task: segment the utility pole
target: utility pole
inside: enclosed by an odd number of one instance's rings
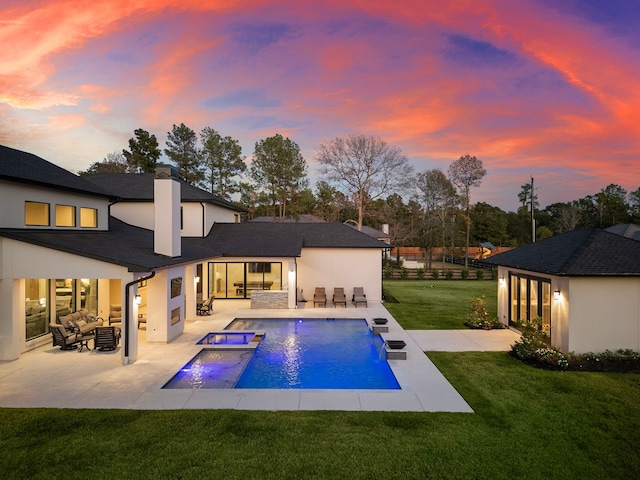
[[[530,199],[531,201],[531,217],[532,239],[532,243],[535,243],[536,239],[536,231],[534,213],[534,179],[535,178],[531,177]]]

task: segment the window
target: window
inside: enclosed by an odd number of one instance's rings
[[[97,228],[97,209],[81,207],[80,210],[80,227],[87,228]]]
[[[74,206],[62,205],[56,205],[55,210],[55,225],[58,227],[76,227],[76,219],[75,217],[76,209]]]
[[[209,294],[214,294],[218,298],[237,298],[242,299],[251,297],[251,293],[256,290],[278,290],[282,288],[282,264],[278,262],[249,262],[245,263],[235,262],[224,263],[218,262],[209,262]]]
[[[42,226],[50,226],[49,211],[49,204],[47,203],[25,201],[25,225]]]
[[[520,322],[524,323],[528,323],[537,318],[541,318],[543,331],[549,336],[551,329],[551,283],[549,279],[540,278],[522,274],[510,273],[510,288],[509,295],[511,308],[509,322],[514,325]]]
[[[25,279],[25,311],[26,339],[27,341],[40,336],[47,334],[50,315],[49,288],[50,283],[48,279]]]
[[[98,308],[98,279],[81,279],[81,309],[85,309],[94,314],[97,314]]]
[[[56,279],[56,286],[55,290],[56,300],[56,317],[64,316],[75,311],[76,297],[76,279]]]

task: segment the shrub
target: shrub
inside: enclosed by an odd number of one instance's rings
[[[467,317],[466,326],[473,329],[483,329],[488,330],[496,328],[497,329],[504,328],[504,326],[497,318],[489,319],[488,311],[486,303],[483,297],[475,297],[470,300],[471,310]]]
[[[424,279],[425,275],[425,270],[422,268],[418,268],[416,272],[419,279]]]
[[[445,272],[445,278],[448,280],[452,279],[454,274],[453,270],[449,269],[446,269]]]
[[[402,267],[400,273],[401,278],[403,279],[407,279],[409,275],[409,271],[408,268],[404,267]]]
[[[462,279],[467,279],[469,275],[469,269],[465,268],[463,270],[462,268],[461,275]]]
[[[542,324],[541,319],[534,319],[530,324],[519,325],[521,332],[521,338],[512,345],[511,354],[517,358],[527,363],[541,368],[545,368],[555,370],[567,370],[569,365],[568,356],[552,348],[548,344],[548,338],[542,331]]]
[[[433,269],[431,273],[433,278],[436,280],[439,278],[440,273],[438,269]]]
[[[480,269],[475,271],[476,277],[479,281],[480,280],[484,278],[484,271]]]
[[[629,349],[621,349],[614,352],[607,350],[605,352],[596,354],[591,352],[583,354],[575,354],[571,353],[568,355],[569,363],[569,370],[607,372],[640,372],[640,353]]]
[[[385,278],[387,279],[391,279],[393,275],[393,268],[390,266],[388,265],[384,268],[383,273]]]

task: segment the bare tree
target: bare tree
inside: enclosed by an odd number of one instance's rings
[[[446,247],[446,238],[445,240],[447,222],[452,216],[458,203],[458,198],[454,186],[441,170],[437,169],[433,169],[428,171],[419,173],[417,176],[418,199],[424,207],[425,217],[425,229],[430,232],[432,230],[440,230],[443,255]],[[428,267],[431,268],[431,260]],[[433,228],[436,224],[437,228]]]
[[[91,175],[98,173],[136,173],[136,168],[130,164],[122,153],[117,151],[115,151],[107,154],[105,159],[101,162],[95,162],[89,166],[89,168],[85,171],[80,171],[77,173],[81,176]]]
[[[465,264],[465,268],[468,267],[468,253],[470,237],[470,230],[471,222],[469,213],[470,211],[470,191],[472,187],[478,187],[481,183],[483,178],[487,173],[483,166],[482,161],[471,155],[465,154],[451,164],[448,171],[449,180],[457,187],[465,207],[466,237]]]
[[[399,148],[390,145],[379,138],[359,134],[349,136],[345,139],[337,138],[325,144],[319,145],[316,158],[321,165],[320,172],[326,176],[327,181],[333,183],[346,194],[352,198],[358,211],[358,230],[362,229],[364,214],[369,203],[387,194],[404,190],[411,179],[412,168],[408,163],[407,159]]]

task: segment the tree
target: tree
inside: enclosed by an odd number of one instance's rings
[[[628,197],[629,209],[629,213],[631,217],[631,221],[634,223],[640,223],[640,187],[634,191],[628,193]]]
[[[142,129],[134,130],[135,138],[129,139],[129,145],[130,151],[125,150],[121,151],[134,173],[151,173],[155,172],[156,165],[161,153],[157,139],[154,135]]]
[[[432,169],[418,174],[417,179],[418,199],[421,203],[424,209],[425,217],[425,234],[424,238],[426,242],[425,247],[433,246],[429,240],[433,237],[430,233],[436,233],[442,247],[443,256],[446,248],[446,235],[447,227],[452,224],[450,220],[454,214],[455,209],[458,203],[458,198],[454,186],[442,171],[438,169]]]
[[[521,191],[518,195],[518,198],[521,203],[523,208],[528,208],[533,200],[533,208],[534,210],[539,207],[538,196],[532,191],[532,187],[530,183],[525,184],[521,185]]]
[[[299,146],[288,138],[284,138],[279,133],[274,136],[257,142],[256,141],[253,160],[250,169],[250,175],[258,187],[266,190],[271,201],[278,206],[279,219],[284,219],[286,215],[286,209],[287,205],[297,193],[309,184],[306,175],[307,167],[306,163],[300,152]]]
[[[346,207],[348,201],[344,194],[325,181],[320,180],[316,184],[316,192],[317,204],[313,213],[328,221],[333,222],[341,220],[341,213]]]
[[[95,162],[85,171],[78,171],[79,176],[84,176],[101,173],[134,173],[135,169],[129,164],[124,156],[121,152],[116,151],[108,154],[102,162]]]
[[[165,154],[177,165],[179,177],[188,183],[193,184],[197,183],[203,179],[204,175],[200,167],[200,161],[197,143],[197,135],[193,130],[181,123],[179,126],[173,125],[171,132],[168,132],[167,149],[164,150]]]
[[[629,220],[629,207],[627,203],[627,191],[621,186],[615,184],[611,184],[604,188],[595,196],[598,207],[598,211],[601,212],[600,219],[600,227],[605,228],[620,223],[627,223]]]
[[[470,191],[472,187],[478,187],[481,183],[483,178],[487,173],[483,166],[482,161],[473,156],[465,154],[451,164],[448,171],[449,180],[457,187],[465,207],[466,235],[465,268],[468,268],[468,254],[471,222],[470,215]]]
[[[240,187],[237,178],[240,175],[246,170],[245,158],[242,154],[242,149],[238,141],[229,136],[223,137],[215,130],[209,127],[205,127],[200,134],[202,146],[201,152],[204,169],[205,181],[211,192],[229,200],[232,194],[240,192]]]
[[[322,166],[320,170],[322,174],[326,175],[328,181],[334,183],[353,199],[358,211],[358,230],[362,229],[363,219],[368,202],[380,198],[386,194],[403,191],[411,180],[412,169],[407,159],[399,148],[389,145],[378,137],[361,135],[350,135],[346,139],[337,138],[328,143],[320,145],[317,152],[317,160]]]

